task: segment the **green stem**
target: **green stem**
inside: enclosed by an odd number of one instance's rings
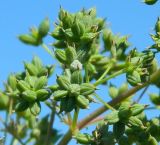
[[[113,111],[115,110],[112,106],[107,103],[102,99],[101,98],[98,94],[95,93],[94,95],[97,99],[99,101],[105,106],[108,108],[106,109],[109,109]]]
[[[149,82],[145,83],[142,85],[141,85],[134,87],[127,91],[121,94],[120,95],[109,102],[108,103],[109,105],[114,106],[118,104],[123,101],[129,97],[134,94],[141,89],[152,83],[156,82],[158,79],[160,75],[160,69],[158,70],[153,74],[152,74]],[[109,109],[105,107],[107,106],[103,106],[99,108],[90,114],[78,123],[79,130],[80,130],[90,123],[93,120],[99,116],[103,113]],[[69,130],[63,137],[59,143],[58,145],[67,145],[71,139],[72,137],[72,132]]]
[[[112,64],[109,64],[106,70],[102,75],[96,82],[98,82],[102,80],[107,74],[112,67]]]
[[[69,113],[67,113],[67,115],[68,123],[71,124],[72,122],[71,114]]]
[[[85,63],[85,77],[86,83],[89,83],[89,76],[87,66]]]
[[[95,82],[94,85],[97,86],[115,77],[126,72],[126,69],[121,69],[123,70],[120,70],[116,72],[113,74],[112,74],[108,77],[102,79]]]
[[[77,128],[77,123],[79,111],[79,108],[76,108],[74,114],[72,124],[72,133],[73,135],[76,130]]]
[[[46,44],[42,43],[44,44],[41,44],[42,48],[50,55],[54,58],[55,58],[55,57],[52,51],[48,48]]]

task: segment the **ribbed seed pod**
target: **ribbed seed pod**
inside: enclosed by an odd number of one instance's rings
[[[80,94],[77,98],[76,96],[76,103],[81,109],[85,109],[88,108],[89,102],[89,101],[85,96],[81,95]]]
[[[71,84],[69,80],[66,76],[60,75],[62,76],[58,76],[56,80],[57,82],[57,83],[61,89],[68,90],[69,88],[70,83]]]
[[[64,65],[67,61],[66,55],[64,50],[60,49],[56,49],[55,51],[55,55],[59,62],[63,63]]]
[[[96,88],[93,84],[87,83],[82,83],[80,86],[80,91],[81,95],[85,95],[83,96],[89,95],[93,93],[94,93],[94,92]]]

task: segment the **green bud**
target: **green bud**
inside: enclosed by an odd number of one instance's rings
[[[122,119],[127,119],[132,115],[130,103],[128,102],[123,102],[119,108],[119,117]]]
[[[64,50],[60,49],[56,49],[55,54],[55,55],[59,62],[63,63],[64,64],[65,64],[67,60],[66,55]]]
[[[118,95],[118,89],[114,86],[110,86],[109,89],[109,94],[111,97],[112,98],[116,98]]]
[[[44,101],[50,97],[50,95],[49,91],[44,89],[39,89],[41,90],[36,91],[37,96],[37,100],[42,101]]]
[[[61,6],[60,9],[58,16],[60,21],[61,19],[61,21],[65,18],[65,14],[66,12]]]
[[[78,97],[76,96],[80,95],[80,86],[77,84],[70,84],[68,91],[69,91],[69,96],[71,96]]]
[[[72,47],[68,47],[65,49],[65,53],[67,57],[66,58],[68,63],[70,64],[71,63],[76,59],[77,59],[77,54],[75,49],[77,49]]]
[[[74,19],[71,14],[70,14],[67,12],[65,12],[65,17],[61,20],[63,24],[64,29],[71,28],[71,27],[73,23],[73,19]]]
[[[139,72],[137,72],[136,70],[130,73],[128,72],[126,75],[128,83],[130,83],[130,85],[135,86],[141,84],[141,78]]]
[[[48,89],[49,89],[53,92],[58,90],[59,89],[59,85],[56,84],[56,85],[49,86]]]
[[[158,145],[159,144],[155,138],[156,137],[150,136],[147,143],[149,144],[147,145]]]
[[[77,98],[76,96],[76,103],[81,109],[85,109],[88,108],[89,102],[89,101],[85,96],[81,95],[80,94]]]
[[[20,80],[17,85],[18,90],[23,92],[24,91],[29,90],[30,89],[30,85],[25,81],[24,80]]]
[[[7,109],[9,101],[9,97],[2,92],[0,90],[0,110],[4,110]]]
[[[93,141],[93,137],[91,135],[87,134],[85,134],[77,133],[74,138],[76,139],[78,143],[83,144],[91,144]]]
[[[16,103],[15,110],[18,112],[24,111],[29,107],[29,103],[25,101],[23,101],[19,102],[17,105]]]
[[[39,43],[36,38],[35,38],[32,36],[27,34],[23,34],[23,35],[18,36],[19,40],[24,43],[29,45],[38,46],[39,44]]]
[[[156,3],[158,0],[144,0],[144,3],[148,5],[152,5]]]
[[[64,39],[65,35],[64,37],[64,33],[61,27],[57,26],[51,34],[51,36],[58,40],[60,40]]]
[[[41,38],[45,37],[48,33],[50,28],[49,19],[47,18],[45,18],[41,23],[39,26],[38,30],[39,34],[40,39]]]
[[[135,116],[131,116],[128,121],[129,124],[134,127],[140,127],[144,128],[142,121]]]
[[[37,76],[38,72],[38,69],[36,68],[34,64],[30,63],[24,63],[25,68],[31,76]]]
[[[80,91],[81,95],[85,95],[83,96],[89,95],[93,93],[94,93],[94,92],[96,88],[93,84],[87,83],[82,83],[80,86]]]
[[[34,88],[36,82],[38,78],[35,76],[30,76],[28,73],[27,76],[25,78],[25,82],[27,82],[30,86],[30,87]]]
[[[74,84],[81,84],[83,80],[83,79],[81,71],[77,70],[78,71],[74,71],[71,76],[71,83]]]
[[[78,36],[82,36],[83,35],[85,31],[85,27],[83,23],[78,20],[77,19],[76,17],[75,19],[71,28],[71,29],[73,33],[76,37]]]
[[[86,67],[88,71],[88,73],[92,75],[97,73],[96,68],[93,64],[89,63],[88,62]]]
[[[54,47],[59,48],[66,48],[66,42],[64,40],[60,40],[58,41],[57,41],[54,43],[53,44]]]
[[[106,29],[105,29],[103,33],[103,38],[104,46],[106,50],[111,50],[111,48],[113,44],[113,39],[112,32],[110,30]]]
[[[48,77],[50,77],[53,73],[55,69],[55,65],[47,65],[46,68],[48,71]]]
[[[81,41],[85,43],[87,43],[91,41],[99,35],[99,32],[95,33],[84,33],[83,36],[80,37]]]
[[[67,90],[68,89],[70,84],[71,84],[70,81],[66,76],[62,75],[61,76],[57,76],[57,80],[56,78],[57,83],[61,89]]]
[[[132,106],[131,107],[132,116],[135,116],[143,112],[146,107],[145,105],[139,104],[135,104]]]
[[[16,90],[17,80],[15,76],[16,75],[10,74],[12,75],[9,75],[8,79],[8,83],[10,87],[14,90]]]
[[[150,98],[150,99],[152,102],[153,103],[156,105],[160,105],[160,96],[156,94],[149,94]]]
[[[118,122],[119,120],[119,114],[118,116],[119,112],[117,111],[113,111],[105,117],[104,120],[110,124],[113,124]]]
[[[32,62],[33,66],[34,64],[38,70],[42,69],[43,65],[41,60],[38,56],[34,56]]]
[[[30,104],[29,108],[30,106],[30,112],[35,116],[39,115],[39,114],[41,110],[41,106],[39,102],[35,102],[35,103]]]
[[[29,102],[32,102],[36,100],[37,99],[37,95],[36,92],[29,90],[27,90],[22,93],[22,98]]]
[[[155,27],[155,30],[158,35],[160,35],[160,17],[158,17]],[[158,0],[154,0],[156,1]]]
[[[34,88],[36,90],[38,90],[44,88],[47,84],[48,79],[47,78],[46,76],[41,76],[43,77],[39,77],[35,83]]]
[[[54,92],[54,100],[58,100],[57,101],[61,99],[61,98],[65,98],[68,93],[68,91],[62,90],[58,90]]]
[[[118,91],[119,96],[120,95],[126,91],[128,90],[128,83],[123,83],[120,87]]]
[[[41,133],[40,129],[36,128],[34,128],[31,133],[31,137],[34,138],[38,139],[39,138]]]
[[[118,139],[121,137],[122,137],[123,133],[124,135],[125,129],[125,124],[121,122],[118,122],[114,124],[113,127],[113,132],[117,140]]]

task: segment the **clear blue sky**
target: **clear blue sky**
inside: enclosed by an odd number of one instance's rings
[[[24,45],[15,37],[19,34],[27,32],[29,27],[34,25],[38,25],[43,18],[47,16],[51,19],[52,23],[56,21],[56,20],[60,5],[67,10],[74,12],[79,10],[84,7],[87,8],[96,7],[97,9],[98,16],[107,18],[107,22],[113,31],[115,33],[119,33],[123,35],[129,34],[132,36],[129,40],[134,48],[135,46],[141,50],[145,48],[152,43],[152,42],[148,34],[153,32],[154,25],[156,21],[158,16],[160,16],[160,2],[153,6],[148,6],[142,3],[141,0],[93,0],[54,0],[40,0],[42,1],[34,0],[29,0],[25,1],[19,0],[2,0],[0,3],[0,86],[2,89],[2,82],[6,80],[7,77],[10,72],[14,72],[21,71],[23,68],[22,60],[31,60],[33,55],[38,55],[43,60],[45,64],[49,64],[53,63],[52,58],[40,48],[36,48]],[[63,133],[68,129],[66,128],[57,121],[56,120],[55,124]],[[45,41],[49,42],[53,42],[50,38]],[[107,91],[103,88],[104,92],[107,96]],[[74,145],[75,143],[74,141],[69,144]],[[85,110],[83,114],[86,114]]]

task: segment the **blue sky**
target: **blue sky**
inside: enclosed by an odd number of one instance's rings
[[[160,2],[153,6],[148,6],[143,4],[141,0],[120,0],[122,1],[114,0],[76,0],[55,0],[40,0],[42,1],[34,0],[26,0],[28,1],[16,0],[13,1],[9,0],[0,1],[0,64],[0,88],[2,88],[2,82],[6,80],[7,77],[10,72],[15,72],[23,70],[23,65],[22,61],[27,60],[31,60],[34,55],[38,55],[42,59],[45,64],[49,64],[54,63],[52,59],[43,49],[27,46],[18,41],[17,36],[19,34],[27,32],[30,26],[38,25],[43,18],[49,17],[52,23],[56,21],[60,5],[67,10],[71,12],[75,12],[79,10],[84,7],[87,8],[96,7],[97,9],[98,16],[102,17],[107,18],[107,23],[114,33],[119,33],[123,35],[129,34],[131,36],[129,40],[133,46],[131,47],[136,47],[140,50],[145,49],[147,46],[152,44],[149,34],[153,32],[154,25],[156,21],[158,16],[160,16]],[[61,131],[61,132],[65,132],[67,128],[66,128],[57,121],[56,124]],[[50,44],[53,40],[49,38],[45,41]],[[102,88],[103,92],[107,94],[105,91],[106,88]],[[75,144],[75,142],[71,142],[70,145]],[[85,115],[87,113],[84,111]]]

